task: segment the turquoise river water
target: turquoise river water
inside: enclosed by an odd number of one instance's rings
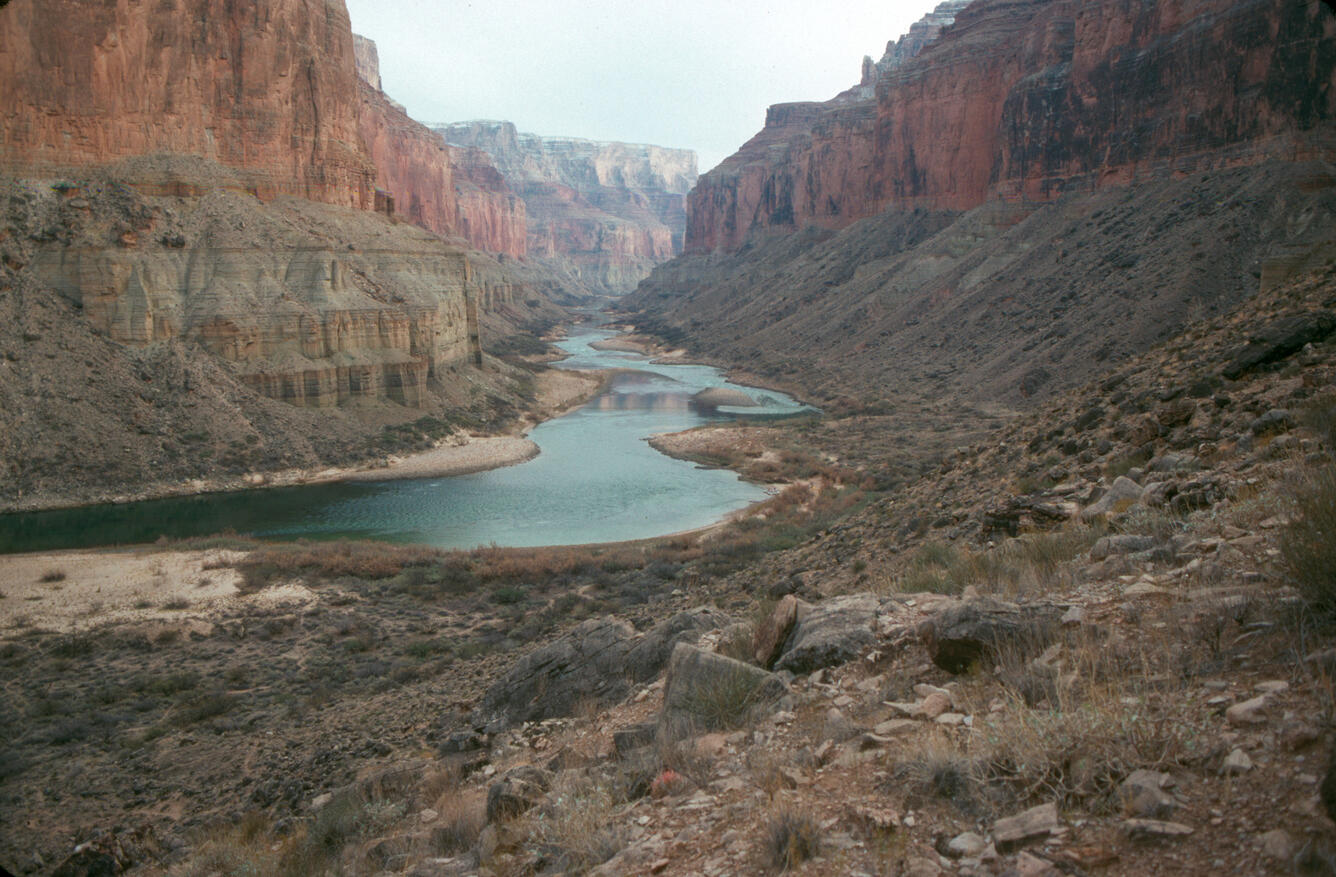
[[[732,471],[707,469],[657,453],[645,440],[650,435],[738,417],[789,416],[809,410],[784,393],[732,385],[714,367],[655,363],[637,354],[595,350],[589,345],[614,333],[598,329],[583,329],[558,345],[571,355],[560,367],[591,370],[618,369],[606,390],[579,409],[539,425],[528,436],[542,449],[539,457],[519,465],[465,476],[275,488],[0,516],[0,553],[139,543],[231,531],[272,539],[365,538],[460,549],[490,544],[511,547],[591,543],[647,538],[708,525],[766,495],[760,487],[742,481]],[[702,412],[689,402],[694,393],[715,386],[737,387],[753,398],[759,407]]]

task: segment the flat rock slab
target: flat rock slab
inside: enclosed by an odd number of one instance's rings
[[[1008,852],[1028,842],[1048,837],[1054,831],[1061,826],[1055,804],[1050,802],[1030,809],[1011,817],[1000,819],[994,824],[993,833],[995,845],[1000,852]]]
[[[840,665],[856,659],[864,650],[875,642],[874,628],[880,600],[873,594],[855,594],[831,598],[815,606],[796,623],[775,668],[801,674],[827,667]]]
[[[1180,823],[1150,819],[1127,819],[1122,824],[1123,830],[1131,837],[1135,839],[1149,839],[1182,837],[1193,834],[1194,828]]]

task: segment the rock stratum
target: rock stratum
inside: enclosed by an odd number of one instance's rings
[[[686,195],[698,179],[694,152],[646,145],[547,137],[519,132],[511,122],[473,121],[433,127],[453,146],[478,151],[488,157],[509,187],[521,197],[527,220],[527,254],[546,261],[592,292],[619,294],[631,290],[656,265],[682,252],[686,213]]]
[[[9,503],[28,504],[139,492],[146,484],[326,465],[382,453],[380,430],[427,417],[430,436],[452,427],[504,424],[524,398],[523,377],[494,361],[483,370],[482,336],[501,342],[530,323],[548,324],[560,315],[546,296],[556,283],[533,268],[499,259],[524,253],[524,206],[479,152],[452,148],[380,91],[374,43],[354,38],[341,0],[291,0],[217,10],[203,1],[98,5],[15,1],[0,11],[0,183],[7,197],[0,237],[0,289],[13,311],[3,331],[7,385],[0,401],[5,437],[0,495]],[[199,447],[181,447],[183,434],[199,436]]]
[[[764,129],[720,166],[703,176],[689,200],[686,252],[737,251],[752,233],[816,226],[838,229],[887,209],[969,210],[994,197],[1023,202],[1048,201],[1069,193],[1136,181],[1158,170],[1180,173],[1257,163],[1265,158],[1331,157],[1336,143],[1328,123],[1336,106],[1336,66],[1330,10],[1322,4],[1261,0],[1134,4],[1067,0],[982,0],[969,5],[947,2],[864,74],[864,85],[825,103],[785,103],[770,108]]]
[[[1253,2],[983,2],[943,5],[875,64],[864,64],[864,82],[829,102],[772,106],[765,129],[699,182],[689,199],[686,255],[659,268],[627,302],[640,329],[774,380],[789,381],[826,399],[893,408],[913,397],[932,406],[951,396],[1016,406],[1076,383],[1164,339],[1193,317],[1218,312],[1330,255],[1336,171],[1332,167],[1336,19],[1323,3]]]

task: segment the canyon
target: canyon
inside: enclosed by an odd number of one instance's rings
[[[825,103],[781,104],[770,108],[764,129],[700,181],[689,197],[685,256],[660,267],[624,305],[639,328],[719,362],[732,363],[769,379],[799,383],[829,402],[882,408],[950,397],[1015,407],[1073,385],[1173,334],[1191,316],[1225,310],[1265,286],[1331,257],[1335,144],[1330,123],[1336,91],[1335,20],[1326,6],[1265,0],[1191,3],[982,2],[942,4],[876,63],[865,63],[862,83]]]
[[[453,146],[484,152],[510,187],[523,199],[528,227],[526,251],[532,257],[551,265],[570,282],[595,293],[617,295],[630,291],[655,266],[682,252],[686,219],[686,196],[697,180],[696,156],[689,150],[520,133],[510,121],[473,121],[433,126]]]

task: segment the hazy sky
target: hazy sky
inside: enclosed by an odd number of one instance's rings
[[[862,56],[880,57],[887,43],[933,7],[938,0],[857,0],[810,2],[795,0],[418,0],[347,0],[354,31],[377,41],[384,89],[421,122],[448,122],[479,118],[508,119],[527,132],[693,148],[699,153],[702,173],[730,154],[762,126],[766,107],[777,102],[827,99],[858,81]]]

